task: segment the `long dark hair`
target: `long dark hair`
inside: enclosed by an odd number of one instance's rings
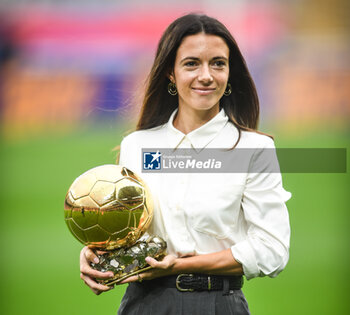
[[[256,130],[258,125],[259,113],[259,102],[255,86],[247,67],[246,63],[240,51],[236,42],[228,30],[222,23],[215,19],[205,15],[193,14],[188,14],[177,19],[170,24],[160,39],[154,62],[149,75],[148,79],[140,116],[136,129],[141,130],[152,128],[166,123],[169,119],[171,114],[178,106],[178,99],[168,93],[167,88],[169,83],[168,74],[172,72],[174,65],[177,51],[183,40],[187,36],[202,33],[219,36],[225,41],[229,49],[229,65],[230,73],[228,81],[231,85],[232,93],[228,96],[223,96],[220,101],[220,105],[224,110],[229,119],[239,130],[238,144],[242,130]]]

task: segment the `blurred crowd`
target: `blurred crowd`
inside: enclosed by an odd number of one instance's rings
[[[236,38],[242,50],[257,86],[261,102],[262,121],[271,121],[292,131],[312,125],[322,128],[326,124],[334,128],[347,129],[350,113],[350,22],[346,12],[350,12],[349,4],[344,0],[254,1],[222,1],[219,7],[215,1],[185,1],[166,3],[154,0],[148,2],[147,8],[139,1],[113,5],[104,1],[12,1],[10,5],[4,0],[0,6],[0,109],[2,132],[5,137],[39,134],[45,130],[73,126],[83,122],[109,118],[133,120],[140,105],[140,93],[160,36],[168,24],[178,16],[193,11],[211,15],[224,22]]]

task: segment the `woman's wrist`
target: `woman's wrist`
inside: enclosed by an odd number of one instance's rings
[[[181,260],[183,260],[183,258],[178,258],[180,257],[176,258],[173,265],[171,269],[171,273],[172,275],[181,273],[182,272],[181,267]]]
[[[242,265],[234,259],[230,250],[225,250],[220,252],[209,254],[200,255],[185,257],[179,257],[175,259],[173,264],[170,270],[171,274],[192,273],[203,273],[223,275],[243,275],[243,270]]]
[[[171,274],[178,274],[192,272],[197,269],[193,264],[194,260],[190,258],[196,257],[194,256],[191,256],[187,257],[177,257],[175,260],[173,265],[171,269]]]

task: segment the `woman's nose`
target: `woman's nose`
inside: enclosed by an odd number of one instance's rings
[[[198,79],[200,82],[207,83],[211,83],[213,80],[213,78],[210,71],[209,65],[203,65],[200,69],[199,76],[198,74]]]

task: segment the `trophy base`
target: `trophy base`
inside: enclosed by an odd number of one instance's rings
[[[160,261],[166,254],[166,242],[158,236],[151,236],[147,240],[136,242],[133,246],[126,248],[122,248],[104,253],[105,254],[99,254],[95,252],[99,259],[99,264],[91,263],[93,269],[104,272],[111,271],[116,275],[111,279],[105,280],[100,279],[98,282],[109,286],[116,284],[129,277],[148,270],[152,268],[145,260],[146,257],[151,257]]]
[[[104,285],[111,286],[119,283],[125,279],[129,277],[148,270],[152,269],[151,265],[146,267],[142,268],[135,271],[127,274],[123,276],[119,277],[116,278],[116,277],[113,278],[108,280],[104,280],[103,283]]]

